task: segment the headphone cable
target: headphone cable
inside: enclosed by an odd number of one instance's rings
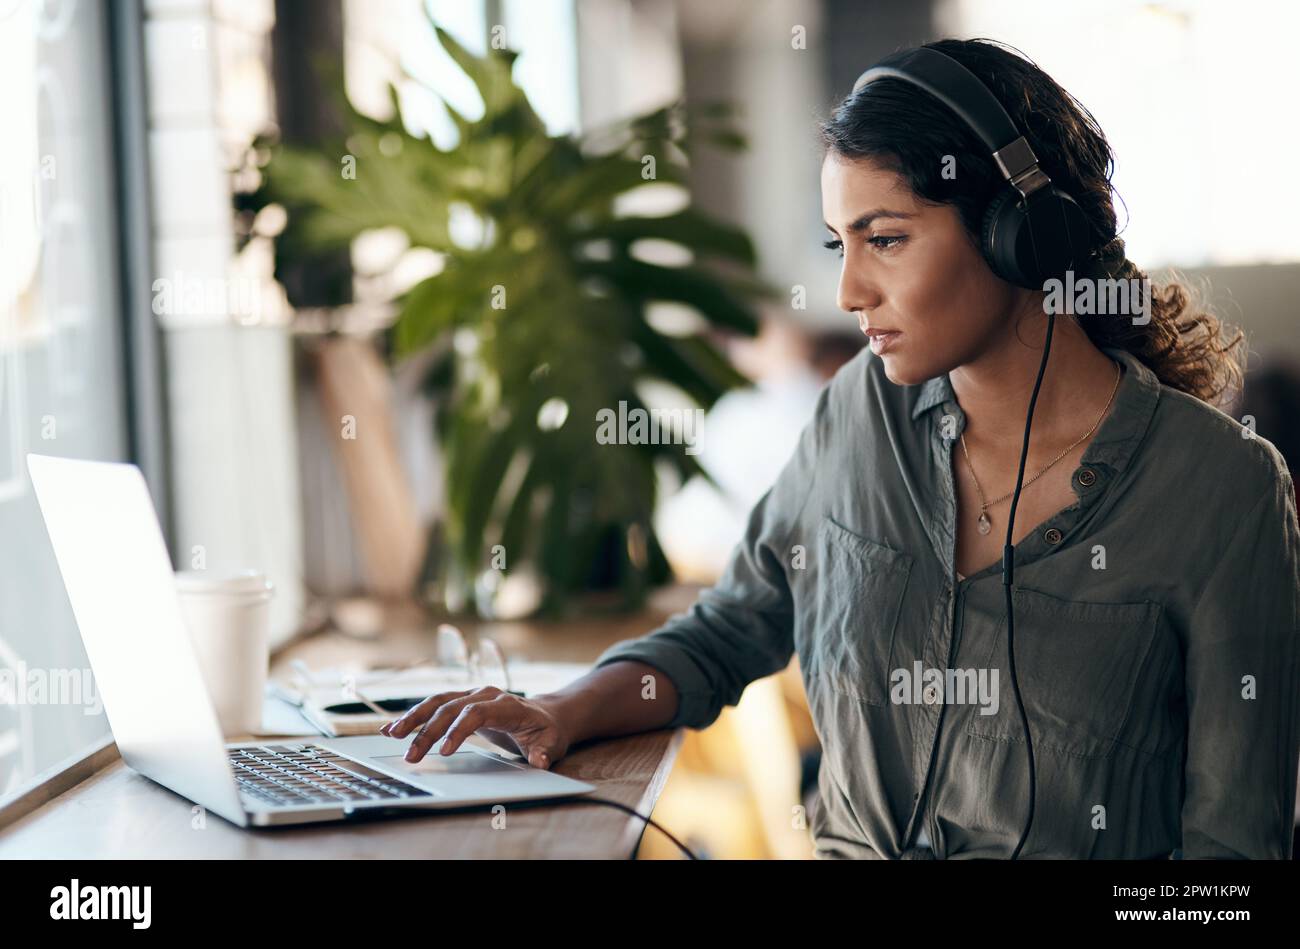
[[[1014,657],[1014,617],[1012,584],[1014,558],[1013,535],[1015,513],[1020,494],[1030,441],[1030,432],[1034,410],[1049,357],[1056,313],[1045,310],[1048,320],[1043,352],[1028,409],[1016,485],[1011,504],[1003,553],[1003,580],[1007,618],[1008,667],[1025,737],[1029,777],[1029,806],[1025,824],[1018,841],[1009,859],[1017,861],[1028,836],[1034,819],[1036,796],[1036,765],[1032,742],[1032,735],[1019,686]],[[1069,268],[1073,268],[1077,262],[1075,258],[1076,253],[1063,206],[1058,202],[1062,220],[1062,225],[1070,254]],[[1033,227],[1033,215],[1027,215],[1026,219],[1036,267],[1042,272]]]
[[[1036,783],[1035,764],[1030,727],[1018,683],[1014,655],[1014,618],[1012,589],[1014,553],[1013,540],[1014,518],[1021,490],[1029,445],[1033,413],[1050,352],[1055,315],[1049,312],[1043,353],[1028,409],[1015,491],[1012,498],[1003,553],[1002,571],[1008,623],[1008,662],[1013,688],[1025,735],[1030,778],[1028,815],[1019,840],[1010,858],[1014,860],[1018,858],[1032,826],[1035,807]]]

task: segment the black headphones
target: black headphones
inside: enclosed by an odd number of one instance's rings
[[[864,72],[854,85],[853,92],[880,78],[896,78],[919,87],[947,105],[984,141],[1007,184],[991,201],[983,216],[981,251],[992,270],[1004,280],[1027,289],[1042,290],[1047,279],[1063,279],[1066,271],[1086,266],[1090,276],[1098,262],[1080,257],[1075,248],[1089,249],[1091,234],[1082,210],[1071,196],[1057,188],[1040,168],[1032,148],[989,89],[961,63],[936,50],[920,46],[894,54]],[[1032,826],[1035,808],[1036,772],[1032,736],[1019,687],[1015,664],[1012,582],[1014,559],[1013,535],[1015,514],[1023,483],[1033,413],[1050,351],[1055,315],[1049,309],[1043,353],[1028,408],[1015,490],[1012,497],[1001,563],[1007,619],[1008,667],[1025,737],[1030,780],[1028,814],[1019,839],[1009,859],[1018,859]]]
[[[961,63],[936,50],[920,46],[891,55],[863,73],[854,84],[853,92],[880,78],[896,78],[923,89],[953,110],[988,148],[1007,184],[984,212],[981,247],[989,266],[1002,279],[1028,289],[1042,290],[1046,279],[1063,278],[1066,270],[1077,269],[1084,263],[1074,248],[1088,249],[1093,238],[1086,218],[1073,197],[1057,188],[1040,168],[1032,148],[989,89]]]

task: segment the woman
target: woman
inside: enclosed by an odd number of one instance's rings
[[[705,727],[754,680],[782,669],[796,652],[824,755],[811,827],[818,857],[1003,858],[1015,854],[1030,806],[1030,763],[1009,667],[1001,556],[1028,408],[1045,342],[1047,294],[1001,280],[979,249],[983,210],[1004,183],[985,146],[944,104],[907,82],[883,78],[848,96],[823,128],[822,207],[831,247],[843,257],[837,305],[855,316],[872,344],[829,382],[791,460],[756,508],[720,582],[658,631],[607,650],[591,673],[563,691],[526,700],[491,689],[435,695],[383,730],[400,739],[422,725],[409,756],[418,759],[441,737],[447,754],[476,730],[547,768],[577,741],[672,726]],[[1020,857],[1290,857],[1300,726],[1297,614],[1300,610],[1300,544],[1292,482],[1277,450],[1211,405],[1240,384],[1240,342],[1174,282],[1153,292],[1142,316],[1073,313],[1056,319],[1014,521],[1014,660],[1034,752],[1034,814]],[[1111,150],[1092,116],[1032,63],[987,41],[929,43],[966,67],[998,98],[1055,184],[1079,203],[1090,233],[1088,277],[1145,278],[1123,255],[1110,188]]]

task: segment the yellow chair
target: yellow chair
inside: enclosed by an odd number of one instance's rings
[[[655,819],[701,856],[717,859],[813,859],[813,850],[800,793],[801,753],[818,745],[795,660],[780,673],[750,684],[736,707],[724,709],[716,722],[705,730],[688,732],[673,770],[654,811]],[[637,854],[639,859],[680,859],[680,851],[653,829],[646,830]]]

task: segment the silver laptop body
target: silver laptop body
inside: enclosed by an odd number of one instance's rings
[[[225,743],[182,617],[169,556],[143,475],[134,465],[28,455],[28,468],[69,599],[116,743],[127,766],[239,826],[265,826],[341,820],[398,809],[410,812],[590,794],[595,787],[468,743],[446,758],[434,746],[420,763],[406,763],[403,756],[414,735],[400,741],[382,735]]]

